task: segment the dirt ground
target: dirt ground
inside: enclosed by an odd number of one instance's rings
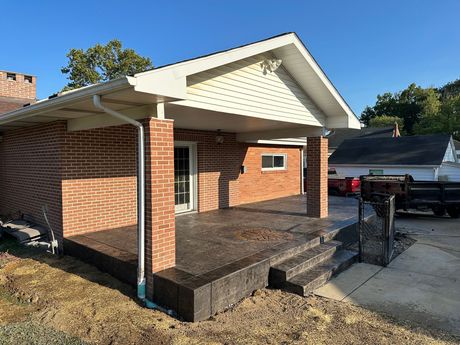
[[[34,253],[3,239],[0,243],[0,344],[82,344],[86,343],[109,344],[255,344],[459,344],[460,339],[438,331],[419,328],[413,325],[399,323],[385,316],[351,305],[315,297],[304,298],[277,290],[261,289],[231,309],[214,317],[210,320],[193,324],[179,321],[160,312],[143,308],[136,303],[134,290],[91,266],[66,256],[60,258],[40,253]]]

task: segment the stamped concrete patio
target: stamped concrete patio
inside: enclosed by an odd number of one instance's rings
[[[310,242],[318,243],[331,239],[347,242],[354,240],[357,217],[357,200],[349,198],[329,197],[329,217],[322,219],[310,218],[306,216],[306,196],[293,196],[208,212],[181,215],[176,217],[176,267],[154,274],[154,299],[163,305],[179,311],[186,319],[193,320],[203,319],[224,308],[238,297],[246,295],[257,289],[268,285],[268,271],[271,263],[282,258],[284,254]],[[101,269],[130,284],[136,284],[137,260],[137,240],[136,225],[133,226],[68,237],[65,246],[67,253],[97,265]],[[209,290],[220,288],[227,291],[213,294],[215,300],[219,296],[219,300],[208,301]]]

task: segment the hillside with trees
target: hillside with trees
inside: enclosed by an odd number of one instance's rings
[[[453,135],[455,139],[460,139],[460,78],[437,88],[431,87],[427,88],[423,88],[413,83],[403,90],[395,93],[388,92],[377,96],[377,100],[374,106],[367,106],[361,114],[361,121],[366,125],[376,127],[383,127],[391,125],[397,122],[404,131],[406,135],[444,133]]]

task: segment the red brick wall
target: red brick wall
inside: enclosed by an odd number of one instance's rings
[[[300,149],[283,146],[279,147],[247,144],[237,142],[235,133],[221,133],[224,137],[224,143],[216,144],[216,132],[192,130],[175,129],[174,134],[175,141],[189,141],[197,143],[198,175],[198,211],[202,212],[236,205],[298,194],[300,193]],[[287,171],[261,172],[261,153],[277,153],[288,153],[288,167]],[[240,175],[240,168],[244,164],[247,168],[247,173]]]
[[[293,195],[300,194],[301,190],[300,177],[301,167],[300,148],[295,148],[284,146],[280,147],[266,146],[248,146],[245,158],[243,163],[248,171],[244,174],[240,175],[239,182],[240,198],[239,203],[247,203],[271,199]],[[280,153],[287,154],[287,169],[278,171],[262,171],[261,168],[262,153]]]
[[[9,97],[30,100],[35,100],[36,96],[36,77],[32,77],[32,83],[28,83],[24,81],[24,75],[16,73],[16,80],[7,80],[7,71],[0,71],[0,97]]]
[[[233,133],[221,133],[224,137],[224,141],[221,145],[216,143],[216,132],[191,130],[175,129],[173,138],[177,141],[192,141],[197,143],[198,175],[198,211],[202,212],[222,208],[233,206],[239,204],[238,185],[239,170],[244,158],[244,153],[241,146],[236,140],[236,135]]]
[[[308,137],[307,142],[307,215],[311,217],[323,218],[328,216],[328,139],[321,137]]]
[[[52,216],[52,224],[55,229],[63,232],[66,236],[136,224],[136,129],[129,125],[72,132],[67,132],[65,122],[56,122],[49,124],[6,132],[0,146],[0,183],[2,192],[0,196],[0,212],[5,213],[20,210],[42,221],[41,206],[48,203]],[[260,146],[237,143],[235,134],[223,133],[224,143],[218,145],[215,141],[216,132],[175,129],[174,140],[197,142],[198,168],[199,212],[300,193],[300,152],[298,148]],[[288,154],[288,170],[277,172],[261,172],[261,152],[280,152]],[[247,168],[247,173],[240,175],[240,167],[244,164]]]
[[[136,148],[137,136],[136,127],[129,125],[117,126],[72,132],[66,132],[62,156],[62,163],[64,168],[62,172],[63,208],[63,227],[65,236],[121,227],[137,224],[136,185]]]
[[[50,223],[57,232],[58,239],[62,239],[62,214],[60,157],[66,129],[64,122],[56,122],[49,124],[10,131],[3,134],[3,138],[0,142],[0,215],[18,211],[33,217],[40,224],[44,224],[42,205],[48,205]]]
[[[175,266],[175,225],[174,202],[174,149],[173,120],[167,120],[149,119],[144,122],[146,135],[146,232],[146,256],[147,290],[149,294],[153,293],[152,276],[151,272],[157,272]]]

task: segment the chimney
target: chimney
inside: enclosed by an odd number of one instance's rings
[[[24,74],[6,71],[0,71],[0,114],[8,112],[22,107],[26,104],[36,102],[36,77],[31,75]]]
[[[400,137],[401,135],[400,136],[399,126],[397,122],[395,122],[393,132],[393,137]]]

